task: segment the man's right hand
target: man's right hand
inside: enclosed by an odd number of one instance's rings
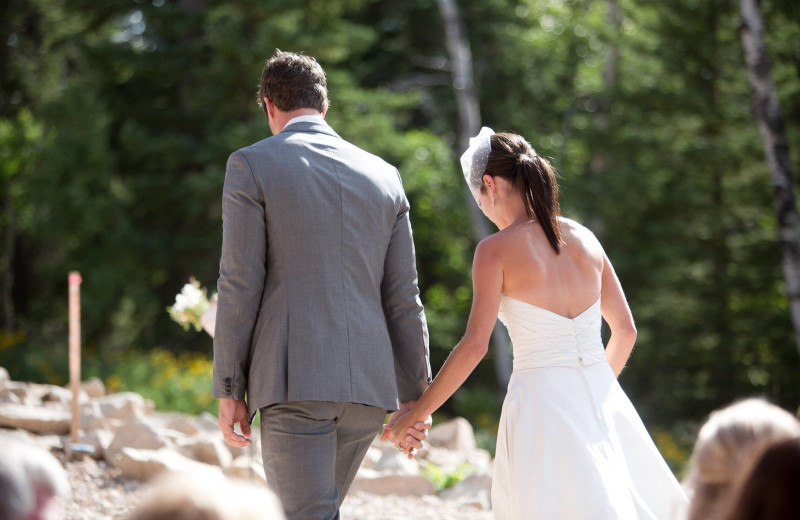
[[[219,401],[219,427],[227,444],[234,447],[246,447],[253,442],[249,439],[251,432],[250,424],[247,419],[247,407],[245,401],[237,399],[221,398]],[[233,426],[238,423],[240,426],[242,435],[235,432]]]

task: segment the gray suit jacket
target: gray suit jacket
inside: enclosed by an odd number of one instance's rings
[[[215,398],[247,398],[250,417],[261,407],[287,401],[326,401],[359,403],[394,410],[399,402],[418,398],[430,382],[427,326],[419,295],[408,203],[396,168],[340,138],[325,122],[296,122],[277,135],[232,153],[228,161],[222,199],[223,237],[214,346],[214,372],[212,394]]]

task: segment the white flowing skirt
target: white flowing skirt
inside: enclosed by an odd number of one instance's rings
[[[492,506],[497,520],[569,519],[646,519],[669,520],[686,507],[687,498],[650,437],[633,406],[619,385],[609,365],[604,362],[584,367],[545,367],[516,371],[512,374],[500,421],[492,487]]]

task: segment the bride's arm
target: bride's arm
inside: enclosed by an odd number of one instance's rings
[[[453,350],[433,382],[423,394],[409,413],[390,426],[393,441],[396,445],[408,443],[411,439],[407,438],[409,428],[417,422],[422,422],[444,403],[464,382],[487,352],[490,337],[497,318],[503,282],[503,274],[494,241],[489,238],[479,244],[475,252],[473,263],[473,301],[465,335]]]
[[[601,312],[611,331],[611,335],[605,350],[606,357],[615,375],[619,376],[627,361],[634,345],[637,333],[632,315],[619,280],[607,255],[603,252],[604,262],[602,274],[601,305]]]

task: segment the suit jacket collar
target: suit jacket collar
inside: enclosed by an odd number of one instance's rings
[[[319,121],[302,121],[294,123],[284,128],[281,132],[281,134],[286,133],[321,133],[336,137],[341,137],[323,120]]]

